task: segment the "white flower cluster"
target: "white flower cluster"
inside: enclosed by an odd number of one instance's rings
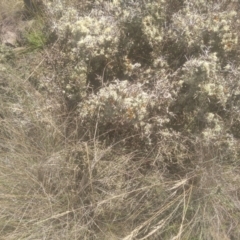
[[[213,96],[217,98],[223,105],[225,104],[229,96],[229,95],[225,89],[223,85],[221,85],[214,83],[203,84],[201,90],[206,93],[209,97]]]
[[[171,28],[168,33],[170,37],[176,41],[176,42],[180,42],[191,48],[194,47],[202,47],[205,45],[209,45],[215,47],[217,46],[221,48],[225,51],[230,51],[234,49],[238,43],[238,39],[237,34],[232,28],[233,22],[237,20],[235,11],[224,11],[220,12],[216,7],[210,7],[209,1],[196,1],[192,2],[187,0],[185,3],[185,7],[180,11],[173,15],[173,22]],[[205,9],[205,7],[198,7],[203,5],[204,2],[210,9]]]
[[[64,38],[66,30],[71,23],[77,20],[78,16],[78,13],[76,9],[71,7],[67,7],[64,0],[53,0],[52,2],[48,2],[47,4],[47,8],[49,15],[50,19],[51,17],[52,30],[56,31],[57,34],[59,38]]]
[[[87,75],[88,71],[93,71],[96,69],[89,69],[89,63],[97,58],[110,59],[115,56],[118,51],[118,44],[120,33],[113,17],[105,13],[99,14],[102,10],[95,11],[100,2],[96,2],[90,14],[85,13],[83,17],[76,8],[68,7],[64,0],[56,0],[48,4],[49,14],[52,20],[52,31],[57,35],[60,45],[64,45],[64,49],[59,49],[59,54],[58,59],[60,66],[65,65],[64,70],[60,68],[60,72],[64,72],[60,78],[62,91],[68,100],[80,99],[85,96],[86,90]]]
[[[139,73],[141,70],[141,64],[139,63],[135,63],[133,64],[129,59],[125,57],[125,58],[122,59],[124,60],[123,63],[125,69],[124,74],[128,76],[132,76],[134,74],[139,74]]]
[[[147,113],[147,109],[152,101],[151,102],[152,96],[143,91],[140,84],[136,84],[130,85],[129,81],[116,81],[115,83],[101,89],[96,95],[92,95],[88,100],[80,104],[80,116],[84,118],[92,118],[99,114],[99,118],[105,121],[110,122],[115,122],[121,119],[122,124],[125,122],[134,122],[143,121],[145,118]]]
[[[161,43],[163,39],[164,34],[163,33],[163,29],[159,27],[156,23],[156,20],[152,17],[154,16],[147,16],[142,20],[143,26],[143,31],[144,33],[148,38],[152,46],[153,46],[154,43]]]
[[[161,1],[146,4],[146,12],[148,13],[142,20],[143,32],[147,38],[151,46],[156,48],[156,50],[161,43],[162,43],[164,35],[165,34],[164,27],[166,19],[166,6],[167,4],[165,0],[161,0]]]
[[[206,141],[210,141],[214,140],[221,135],[222,135],[223,129],[223,123],[218,116],[212,113],[206,113],[205,116],[205,121],[207,125],[207,126],[202,133],[202,135]]]
[[[173,15],[173,22],[171,28],[168,32],[169,36],[171,36],[176,41],[180,41],[185,43],[189,47],[198,44],[202,45],[203,43],[203,30],[205,27],[206,16],[196,13],[192,14],[194,13],[188,9],[184,9],[184,11],[179,12]]]
[[[131,84],[127,81],[115,81],[115,82],[103,88],[95,95],[90,96],[87,100],[79,104],[79,116],[81,120],[90,123],[98,121],[98,124],[104,126],[112,126],[126,129],[130,128],[132,130],[139,131],[143,137],[147,137],[153,133],[153,129],[158,126],[161,127],[163,124],[168,122],[168,119],[164,118],[160,115],[152,114],[155,110],[159,110],[161,103],[158,102],[158,98],[153,92],[148,93],[142,89],[143,85],[139,83],[135,84]]]
[[[198,58],[193,58],[187,61],[184,65],[182,69],[183,71],[182,79],[185,83],[192,84],[197,84],[204,81],[208,81],[216,77],[216,73],[219,71],[219,67],[218,60],[216,53],[212,53],[214,54],[208,54],[204,56],[202,56]]]
[[[215,98],[220,103],[224,106],[230,96],[228,89],[227,83],[224,77],[222,76],[220,64],[215,52],[199,58],[195,58],[188,61],[184,64],[183,69],[183,74],[181,78],[183,83],[187,84],[189,86],[189,90],[188,95],[197,96],[202,96],[201,100],[202,99],[207,97],[209,102],[211,98]]]
[[[116,22],[113,17],[109,16],[98,16],[97,12],[94,16],[94,12],[91,16],[80,16],[76,9],[70,7],[66,7],[63,12],[63,5],[62,3],[58,6],[57,2],[55,5],[51,5],[50,9],[51,9],[53,15],[57,15],[55,14],[62,9],[62,12],[60,18],[55,21],[53,25],[53,29],[56,33],[60,40],[66,40],[71,47],[72,54],[77,54],[85,57],[86,58],[91,58],[99,56],[104,56],[107,58],[116,54],[119,38],[119,32],[117,27]],[[58,10],[54,10],[56,4]]]
[[[121,129],[128,132],[128,134],[139,133],[141,138],[148,144],[152,144],[152,136],[156,137],[158,134],[162,135],[165,131],[165,124],[169,122],[168,115],[168,106],[172,100],[171,95],[162,93],[160,97],[159,89],[160,83],[156,90],[148,92],[143,90],[144,86],[140,83],[132,84],[127,81],[118,81],[118,80],[108,86],[102,88],[97,94],[93,94],[86,100],[79,104],[79,116],[82,121],[88,125],[92,126],[98,123],[98,127],[105,129],[104,131],[113,129]]]
[[[71,25],[70,30],[72,34],[73,38],[72,39],[73,45],[75,45],[78,50],[80,54],[82,54],[86,57],[91,58],[99,56],[103,56],[109,58],[117,53],[117,50],[119,38],[119,32],[113,18],[107,17],[99,17],[101,18],[94,17],[90,17],[80,17],[75,23]]]

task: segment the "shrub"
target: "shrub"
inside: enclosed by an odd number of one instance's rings
[[[239,239],[239,184],[240,90],[239,51],[238,40],[239,34],[238,7],[236,1],[190,0],[173,1],[155,0],[127,1],[123,0],[103,1],[67,1],[55,0],[46,4],[46,24],[45,29],[51,38],[45,48],[15,56],[10,48],[0,47],[0,71],[3,78],[0,83],[0,147],[2,151],[0,163],[0,182],[2,214],[0,218],[0,231],[6,239],[148,239]],[[33,33],[33,42],[37,46],[38,38]],[[31,32],[41,34],[34,27]]]

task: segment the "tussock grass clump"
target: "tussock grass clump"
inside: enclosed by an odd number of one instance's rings
[[[44,14],[31,13],[35,24],[29,26],[25,40],[20,42],[21,47],[31,51],[19,50],[19,46],[1,41],[0,49],[0,239],[90,239],[155,240],[160,239],[183,240],[187,239],[216,240],[220,239],[233,240],[240,238],[240,197],[239,186],[240,182],[239,161],[240,154],[239,55],[238,39],[239,35],[238,6],[235,1],[191,1],[185,0],[176,2],[160,0],[152,1],[53,1],[43,1]],[[0,12],[2,19],[4,13],[16,8],[6,2]],[[25,18],[21,21],[31,21]]]

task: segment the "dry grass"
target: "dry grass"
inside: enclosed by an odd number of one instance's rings
[[[69,120],[62,121],[63,115],[56,111],[50,111],[41,95],[27,83],[23,84],[20,79],[16,80],[10,79],[9,88],[15,87],[10,96],[2,95],[1,99],[4,119],[1,119],[1,152],[0,173],[1,211],[0,226],[2,239],[121,239],[125,240],[138,239],[231,239],[229,233],[234,234],[232,239],[238,239],[239,214],[235,209],[239,209],[238,184],[240,180],[238,170],[230,165],[223,166],[216,161],[215,154],[201,144],[196,145],[196,161],[199,165],[197,169],[188,170],[181,176],[177,176],[177,172],[170,174],[152,163],[160,160],[145,156],[140,152],[126,153],[117,145],[105,146],[95,139],[89,141],[77,140],[72,136],[66,138],[66,130]],[[150,166],[146,166],[146,161],[151,162]],[[22,102],[22,106],[15,103]]]
[[[22,0],[12,0],[6,1],[8,0],[4,0],[0,2],[0,20],[4,20],[2,19],[8,16],[14,15],[16,12],[17,11],[21,10],[22,9],[24,5]]]

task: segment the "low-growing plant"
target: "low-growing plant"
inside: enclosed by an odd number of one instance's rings
[[[31,49],[36,49],[43,48],[45,45],[47,41],[47,39],[45,35],[41,30],[37,30],[37,31],[34,30],[29,32],[25,35],[27,43]]]

